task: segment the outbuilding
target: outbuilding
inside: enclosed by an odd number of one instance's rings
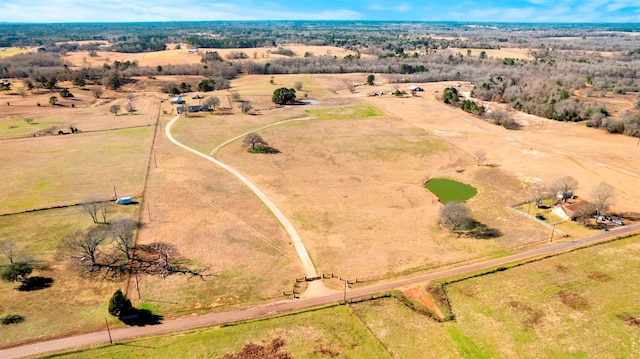
[[[177,97],[171,98],[170,101],[171,104],[184,104],[185,102],[185,101],[182,97],[178,96]]]
[[[121,197],[116,200],[116,204],[119,204],[124,205],[133,203],[132,197]]]

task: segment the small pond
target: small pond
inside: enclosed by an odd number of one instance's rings
[[[436,195],[442,204],[452,201],[464,201],[473,197],[477,194],[477,190],[475,188],[460,182],[448,179],[439,178],[435,178],[428,181],[425,185],[427,189]]]

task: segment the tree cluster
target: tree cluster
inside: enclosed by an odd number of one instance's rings
[[[279,105],[288,105],[295,104],[297,100],[296,97],[296,89],[283,87],[277,89],[273,92],[272,101],[273,102]]]

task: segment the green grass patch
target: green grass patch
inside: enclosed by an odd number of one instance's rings
[[[11,48],[6,48],[1,50],[0,53],[0,58],[5,58],[10,57],[21,54],[30,53],[34,50],[33,49],[27,48],[9,47]]]
[[[477,190],[471,186],[449,179],[435,178],[428,181],[425,185],[426,188],[437,196],[442,203],[446,203],[452,201],[464,201],[473,197],[477,194]]]
[[[0,139],[31,136],[31,135],[49,128],[65,126],[64,120],[60,118],[45,117],[43,118],[34,118],[31,123],[27,123],[24,119],[28,117],[14,116],[7,118],[0,118]],[[65,128],[65,132],[69,132],[69,128]]]
[[[317,358],[337,356],[343,358],[391,358],[376,339],[346,306],[335,306],[320,310],[304,312],[266,320],[262,320],[222,327],[213,327],[187,332],[149,338],[62,355],[55,357],[72,358],[118,358],[122,357],[133,358],[175,358],[184,357],[186,353],[193,358],[218,358],[226,354],[240,352],[245,345],[251,343],[266,345],[276,338],[281,338],[286,344],[280,351],[291,353],[294,358]]]
[[[351,106],[331,108],[327,109],[308,110],[304,111],[310,116],[314,116],[321,120],[344,120],[365,119],[367,118],[385,116],[384,112],[376,107],[371,105],[360,105],[356,106]]]

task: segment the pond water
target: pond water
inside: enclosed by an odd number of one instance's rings
[[[477,190],[475,188],[460,182],[448,179],[439,178],[435,178],[428,181],[425,185],[427,189],[436,195],[442,204],[452,201],[464,201],[473,197],[477,194]]]

